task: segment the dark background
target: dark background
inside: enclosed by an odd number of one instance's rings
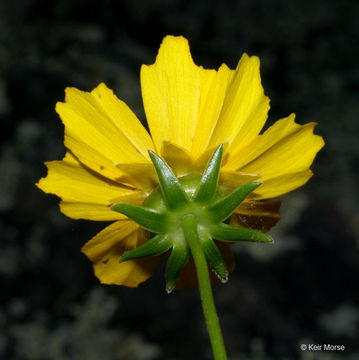
[[[324,137],[326,144],[313,165],[315,175],[305,187],[283,197],[282,220],[271,232],[277,242],[272,246],[239,244],[234,248],[238,267],[228,283],[215,288],[215,295],[230,358],[245,360],[317,359],[321,360],[358,359],[359,285],[358,237],[359,233],[358,188],[358,152],[359,10],[358,1],[298,0],[206,1],[72,0],[1,0],[0,5],[0,108],[1,130],[0,175],[0,276],[1,280],[0,309],[0,359],[19,359],[83,360],[211,359],[210,349],[204,325],[197,290],[188,290],[165,294],[163,268],[149,281],[136,289],[100,285],[94,276],[90,263],[80,251],[81,246],[107,224],[69,219],[59,212],[57,197],[44,194],[33,185],[47,172],[42,162],[61,158],[64,153],[62,124],[54,110],[55,102],[63,99],[65,86],[73,86],[89,91],[103,81],[145,121],[140,92],[139,70],[142,63],[153,63],[162,39],[166,34],[183,35],[189,39],[195,63],[217,69],[223,61],[233,69],[244,51],[260,57],[262,78],[266,94],[271,98],[270,123],[295,111],[298,123],[319,122],[316,132]],[[343,352],[302,352],[299,347],[303,343],[346,345]]]

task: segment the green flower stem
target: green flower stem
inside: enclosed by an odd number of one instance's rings
[[[191,250],[197,273],[198,282],[203,311],[209,335],[213,353],[215,360],[227,360],[226,351],[220,326],[214,302],[208,268],[207,262],[201,246],[197,228],[198,225],[196,219],[193,215],[189,214],[182,219],[182,228],[187,242]]]

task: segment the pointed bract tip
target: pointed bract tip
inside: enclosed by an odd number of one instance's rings
[[[265,182],[258,180],[254,181],[249,183],[249,185],[253,186],[253,189],[250,191],[253,192],[260,186]]]
[[[148,153],[153,164],[154,162],[155,164],[155,162],[159,157],[154,151],[150,150],[148,150]]]
[[[213,272],[220,281],[223,284],[228,282],[228,271],[225,271],[225,272],[224,276],[221,275],[216,271],[212,268],[211,268]]]
[[[150,157],[153,163],[153,159],[160,158],[159,155],[155,154],[157,153],[149,149],[148,152]]]
[[[215,156],[217,153],[217,157],[219,153],[220,161],[222,160],[223,150],[223,144],[221,143],[215,150],[212,155],[213,156]]]
[[[166,285],[166,293],[168,294],[172,293],[175,287],[174,285],[170,286]]]
[[[264,235],[267,237],[266,241],[262,241],[266,243],[273,244],[274,243],[274,239],[270,236],[266,234]]]
[[[118,261],[119,265],[120,264],[124,262],[128,260],[125,258],[125,254],[124,254],[121,256],[120,257]]]
[[[258,234],[259,234],[259,238],[255,239],[255,238],[250,241],[254,241],[262,243],[273,243],[274,241],[272,237],[264,233],[257,230],[254,230],[252,231]],[[254,235],[255,237],[255,234]]]
[[[221,283],[224,284],[228,282],[229,276],[228,278],[228,273],[227,273],[225,278],[220,278]]]
[[[118,203],[120,204],[114,204],[110,206],[110,211],[114,211],[122,213],[120,209],[121,209],[121,205],[123,204]]]

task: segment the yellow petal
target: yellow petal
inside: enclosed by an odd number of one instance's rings
[[[143,65],[141,69],[141,84],[144,106],[149,127],[158,153],[161,153],[162,141],[169,141],[186,149],[191,149],[192,141],[197,122],[198,114],[198,105],[200,97],[201,79],[201,68],[195,65],[192,59],[189,48],[188,41],[182,37],[168,36],[164,38],[158,53],[155,64],[149,66]]]
[[[147,159],[149,159],[148,150],[154,150],[154,146],[151,137],[136,116],[124,102],[118,99],[110,89],[102,82],[98,87],[94,89],[91,93],[97,100],[101,108],[110,120],[114,123],[117,130],[116,135],[117,142],[121,142],[122,134],[135,148],[136,152],[140,153]],[[119,134],[121,138],[117,138]]]
[[[112,199],[125,195],[129,196],[136,192],[100,176],[95,176],[94,173],[80,163],[69,151],[65,156],[63,160],[47,162],[48,175],[37,183],[37,186],[46,193],[52,193],[62,198],[61,210],[69,217],[96,220],[113,220],[123,218],[123,215],[110,211],[109,207],[113,204]]]
[[[121,214],[114,211],[111,211],[109,206],[104,205],[100,204],[86,203],[79,202],[61,201],[60,204],[60,209],[62,213],[69,217],[73,219],[83,219],[97,221],[112,221],[127,218]]]
[[[302,186],[313,176],[313,172],[309,169],[301,172],[285,174],[270,178],[265,180],[263,184],[255,190],[252,196],[256,199],[267,199],[274,198],[289,192],[298,188]]]
[[[141,206],[146,197],[145,193],[141,191],[131,190],[130,192],[126,192],[121,195],[116,194],[116,197],[109,199],[109,205],[98,204],[79,202],[61,201],[60,205],[60,209],[65,215],[74,219],[85,219],[99,221],[107,221],[123,219],[127,219],[127,217],[115,211],[110,211],[110,205],[120,203],[124,203],[136,205]]]
[[[252,174],[236,171],[226,171],[224,170],[220,172],[219,183],[219,185],[231,191],[235,190],[235,189],[244,184],[255,181],[259,179],[260,179],[260,175],[256,174]]]
[[[65,146],[71,150],[84,164],[102,175],[114,180],[121,176],[120,170],[116,167],[116,163],[149,162],[147,148],[152,148],[152,143],[147,133],[135,116],[126,105],[115,97],[110,89],[108,89],[103,83],[91,93],[84,92],[74,88],[66,88],[65,103],[57,103],[56,110],[60,116],[65,126]]]
[[[115,197],[110,200],[111,204],[123,203],[137,205],[137,206],[141,206],[146,198],[148,196],[142,191],[138,191],[132,190],[132,191],[124,193],[120,195]]]
[[[192,148],[191,152],[193,157],[198,158],[207,149],[213,132],[220,115],[222,108],[224,99],[235,72],[231,70],[224,64],[217,70],[219,71],[202,69],[201,74],[201,91],[199,104],[198,119],[193,140]]]
[[[117,168],[119,169],[124,173],[116,180],[124,184],[130,184],[136,188],[141,190],[145,192],[149,192],[158,186],[158,178],[154,167],[152,163],[133,163],[129,164],[116,164]]]
[[[122,285],[130,287],[136,287],[141,283],[151,277],[161,261],[161,257],[154,257],[138,260],[132,260],[119,264],[119,257],[126,251],[139,246],[146,241],[148,234],[141,230],[138,225],[131,221],[124,220],[115,222],[100,232],[83,246],[82,251],[92,262],[95,274],[101,283],[108,284]]]
[[[170,142],[164,140],[162,147],[162,157],[171,168],[178,177],[186,175],[193,172],[194,168],[193,162],[190,153],[185,149]]]
[[[247,149],[244,166],[240,166],[242,171],[253,172],[255,168],[264,178],[268,178],[269,174],[277,175],[283,173],[290,173],[308,169],[312,162],[317,152],[321,149],[324,144],[322,137],[313,134],[313,130],[316,125],[314,122],[303,125],[299,125],[294,122],[294,114],[277,122],[272,126],[262,135],[258,137]]]
[[[90,145],[82,141],[77,138],[72,136],[65,132],[64,145],[73,152],[80,161],[84,164],[89,164],[88,167],[96,173],[115,182],[121,183],[120,178],[124,176],[124,173],[116,166],[117,164],[97,150]],[[130,182],[121,182],[126,185],[136,187]]]
[[[216,146],[221,143],[228,141],[229,145],[228,151],[232,152],[239,147],[243,147],[259,134],[267,118],[267,113],[269,109],[269,100],[264,94],[259,71],[259,58],[254,56],[250,57],[244,53],[238,65],[233,79],[226,94],[221,112],[210,140],[209,146]]]

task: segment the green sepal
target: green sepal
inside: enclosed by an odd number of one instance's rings
[[[218,179],[219,173],[223,152],[223,146],[224,145],[220,144],[215,151],[212,156],[209,162],[205,171],[204,172],[194,197],[194,201],[198,202],[203,204],[208,203],[212,200],[217,190]]]
[[[181,271],[186,265],[190,257],[190,249],[186,243],[180,244],[174,243],[172,250],[167,262],[166,267],[165,273],[166,283],[166,290],[168,294],[174,289],[176,281]]]
[[[219,223],[228,218],[233,212],[247,196],[259,186],[264,182],[258,182],[253,182],[242,185],[235,190],[230,194],[221,199],[213,204],[207,211],[208,215],[213,222]]]
[[[165,213],[161,213],[155,210],[149,209],[130,204],[126,204],[120,203],[121,204],[116,204],[111,207],[111,210],[121,213],[127,216],[143,227],[152,232],[157,233],[162,233],[166,232],[169,226],[170,222],[169,216]]]
[[[159,180],[162,193],[166,204],[169,209],[175,209],[180,207],[188,203],[188,199],[186,194],[182,188],[180,182],[170,168],[163,159],[153,152],[149,150],[149,154],[152,161],[155,167]]]
[[[228,272],[225,264],[221,254],[218,248],[213,240],[210,236],[207,231],[199,231],[199,236],[204,254],[208,264],[214,271],[220,279],[222,283],[228,282]]]
[[[224,224],[217,224],[219,225],[214,225],[210,227],[210,233],[213,238],[217,240],[234,242],[239,241],[260,242],[273,243],[273,239],[268,235],[258,231],[250,229]]]
[[[171,240],[167,234],[159,234],[154,237],[135,249],[130,250],[124,253],[119,260],[119,264],[125,261],[130,260],[151,256],[159,255],[167,251],[171,248],[173,244]]]

